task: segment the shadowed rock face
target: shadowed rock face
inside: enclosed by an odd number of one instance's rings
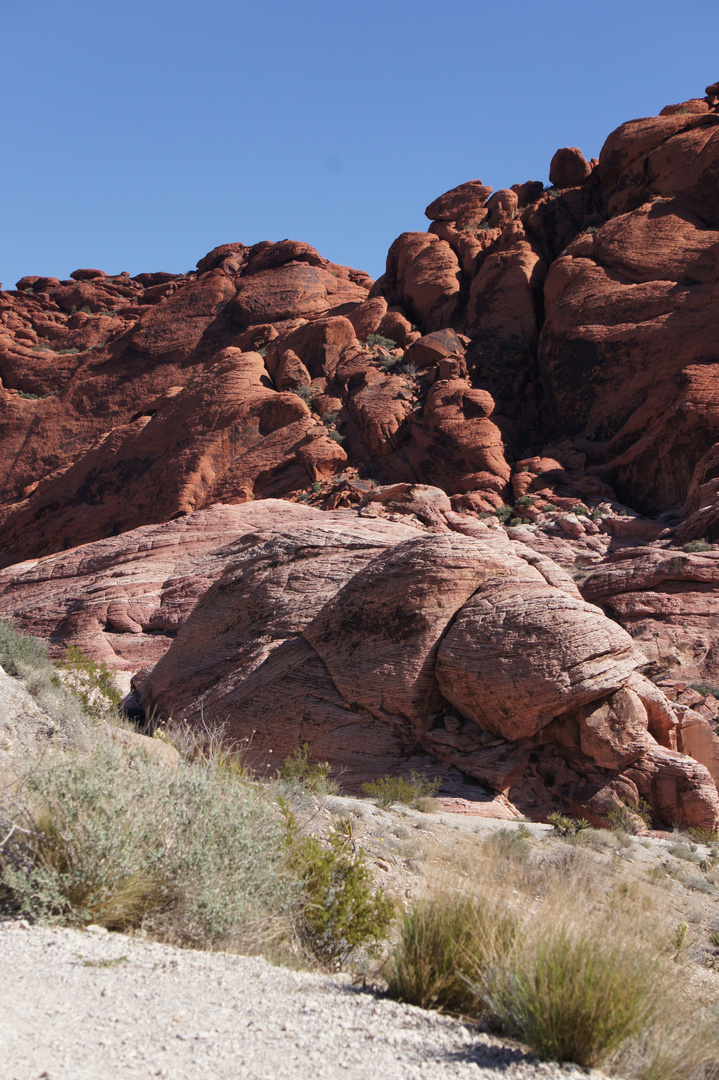
[[[193,272],[108,276],[98,269],[79,269],[67,281],[29,276],[0,299],[0,611],[58,648],[70,641],[129,676],[153,666],[135,681],[145,703],[197,722],[210,715],[263,754],[290,752],[302,741],[347,771],[348,782],[431,758],[506,793],[534,815],[560,807],[598,819],[621,800],[647,799],[662,819],[703,825],[715,821],[719,752],[719,694],[716,596],[719,531],[719,186],[719,107],[715,86],[706,95],[618,127],[591,163],[576,146],[558,149],[549,166],[550,189],[532,180],[496,192],[474,178],[428,205],[429,231],[404,233],[390,246],[385,274],[374,284],[365,273],[331,263],[304,242],[227,243],[206,254]],[[680,545],[704,539],[706,551],[685,553]]]

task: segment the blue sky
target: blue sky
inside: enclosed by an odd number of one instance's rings
[[[478,177],[496,189],[529,179],[547,180],[550,157],[559,146],[579,145],[587,157],[596,156],[609,132],[624,120],[654,114],[667,104],[703,95],[705,84],[719,79],[719,4],[714,0],[556,0],[486,3],[482,0],[266,0],[249,3],[242,0],[0,0],[1,71],[0,159],[0,280],[9,288],[25,273],[64,277],[80,266],[98,267],[109,273],[191,269],[204,253],[221,242],[292,238],[310,242],[326,257],[380,275],[389,243],[402,231],[425,228],[424,207],[443,191]]]

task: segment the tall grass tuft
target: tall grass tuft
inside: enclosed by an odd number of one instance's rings
[[[426,1008],[435,1008],[456,1014],[477,1015],[485,1009],[483,993],[472,980],[481,957],[489,951],[500,954],[512,946],[516,930],[516,921],[509,913],[500,913],[475,898],[458,894],[446,894],[417,901],[404,915],[398,944],[387,966],[386,975],[390,994],[400,1000]]]
[[[528,1044],[541,1058],[571,1062],[590,1067],[602,1064],[627,1040],[650,1026],[656,1007],[656,971],[646,954],[602,934],[586,930],[574,931],[561,927],[522,942],[505,957],[495,957],[485,964],[480,957],[477,964],[477,988],[507,1031]]]

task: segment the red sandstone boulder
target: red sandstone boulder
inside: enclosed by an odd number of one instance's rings
[[[481,180],[474,180],[462,184],[436,199],[426,208],[425,215],[432,221],[453,221],[461,225],[468,224],[471,219],[481,219],[478,213],[484,206],[488,197],[492,192],[492,187],[483,185]]]
[[[459,266],[456,256],[449,245],[431,233],[403,233],[390,247],[387,258],[386,291],[410,311],[424,330],[429,331],[449,326],[458,310],[460,295]]]
[[[550,184],[558,188],[565,188],[579,186],[591,175],[592,167],[578,148],[574,147],[567,147],[558,150],[554,155],[550,164],[549,176]]]
[[[642,792],[660,818],[711,827],[719,818],[719,796],[704,766],[653,741],[645,700],[671,710],[656,687],[647,695],[635,674],[637,660],[629,637],[596,608],[581,601],[572,582],[547,559],[477,524],[477,535],[417,533],[417,526],[364,518],[351,511],[323,512],[271,501],[216,508],[0,572],[0,613],[56,641],[78,644],[123,669],[151,661],[172,641],[151,672],[144,671],[135,684],[145,704],[193,723],[222,719],[230,740],[252,736],[256,760],[285,755],[307,740],[313,753],[346,770],[343,781],[351,785],[427,754],[512,794],[529,812],[588,805],[596,818],[602,789]],[[387,506],[413,492],[389,492]]]
[[[674,549],[653,550],[641,547],[619,552],[613,561],[601,566],[581,582],[582,595],[612,614],[637,641],[650,661],[652,676],[662,678],[683,678],[687,681],[719,682],[719,551],[688,553]]]

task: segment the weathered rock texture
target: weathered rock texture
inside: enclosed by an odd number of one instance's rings
[[[329,760],[350,788],[373,775],[435,760],[504,793],[519,807],[539,817],[560,808],[600,819],[623,799],[645,798],[662,821],[712,828],[719,820],[719,795],[703,759],[716,771],[718,741],[703,717],[693,712],[686,723],[688,757],[677,751],[677,734],[686,727],[662,693],[636,671],[643,659],[628,634],[580,596],[573,582],[551,561],[479,523],[474,537],[347,511],[323,512],[271,500],[240,506],[220,506],[26,564],[0,574],[0,611],[21,626],[41,624],[50,642],[78,644],[94,656],[126,668],[145,667],[135,678],[135,696],[146,709],[195,724],[221,725],[231,744],[250,741],[255,765],[276,763],[306,740],[314,757]]]
[[[196,720],[205,710],[243,738],[255,727],[258,753],[291,751],[303,739],[356,778],[426,754],[511,795],[538,814],[554,804],[600,818],[615,801],[646,798],[663,820],[712,821],[719,721],[717,601],[719,500],[719,105],[714,83],[704,96],[623,125],[610,135],[598,160],[587,161],[578,147],[560,148],[549,163],[550,188],[530,180],[496,192],[475,178],[430,202],[428,232],[403,233],[392,243],[381,279],[328,262],[304,242],[227,243],[206,254],[193,272],[108,276],[98,269],[78,269],[67,281],[28,276],[0,297],[0,610],[59,648],[71,640],[129,675],[157,664],[137,685],[147,703]]]

